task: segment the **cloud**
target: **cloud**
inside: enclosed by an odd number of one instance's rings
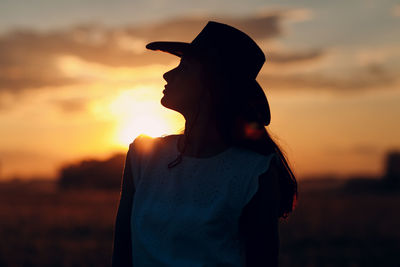
[[[0,89],[3,90],[17,91],[23,88],[33,88],[42,86],[43,84],[52,86],[56,86],[66,84],[73,82],[72,80],[64,77],[59,73],[57,71],[56,65],[52,62],[48,52],[45,46],[37,46],[37,35],[31,32],[21,31],[17,31],[1,37],[0,42]]]
[[[261,44],[267,40],[267,44],[283,34],[282,21],[291,18],[299,21],[311,18],[311,12],[305,8],[300,10],[283,10],[264,12],[245,17],[225,17],[203,16],[181,17],[146,25],[135,25],[119,27],[111,27],[90,24],[44,32],[29,30],[17,30],[0,36],[0,92],[9,92],[15,94],[31,88],[51,87],[55,88],[65,85],[79,84],[108,81],[123,80],[125,83],[135,81],[132,77],[139,75],[138,69],[157,65],[170,65],[173,60],[177,61],[176,57],[165,53],[158,53],[145,49],[145,44],[151,41],[162,40],[191,41],[205,25],[208,20],[222,21],[240,29],[247,33]],[[312,68],[311,63],[323,60],[328,53],[329,47],[295,51],[280,47],[270,48],[266,53],[267,61],[276,66],[275,71],[259,75],[260,82],[271,87],[282,89],[294,88],[338,90],[339,91],[369,89],[379,86],[392,84],[397,81],[394,76],[382,68],[384,62],[372,62],[380,64],[367,64],[361,73],[350,73],[346,76],[337,77],[319,73],[319,69]],[[68,111],[76,110],[83,108],[83,104],[72,101],[59,102],[61,110]],[[293,71],[300,63],[306,65],[309,72],[303,73]],[[286,72],[281,72],[281,66],[285,68]],[[287,71],[292,66],[292,71]]]
[[[391,59],[400,58],[400,49],[399,45],[393,44],[388,44],[384,45],[371,47],[364,47],[359,49],[355,53],[356,59],[360,65],[367,66],[365,65],[378,64],[383,64],[387,61]]]
[[[299,22],[311,20],[313,16],[313,13],[311,9],[307,8],[285,8],[279,7],[281,8],[272,9],[270,5],[267,6],[258,8],[256,15],[263,16],[274,15],[278,15],[286,20],[288,20],[292,22]]]
[[[277,51],[273,51],[267,54],[266,56],[268,61],[274,64],[287,64],[300,63],[314,61],[320,59],[324,56],[325,53],[320,49],[314,49],[316,50],[303,51],[289,52]]]
[[[65,77],[56,64],[58,59],[61,55],[71,55],[79,58],[84,61],[96,63],[111,67],[135,67],[153,64],[166,64],[170,63],[172,56],[165,53],[154,53],[145,49],[145,44],[150,41],[161,40],[176,40],[190,42],[204,26],[210,18],[196,16],[192,18],[185,17],[173,19],[149,25],[110,28],[100,25],[81,25],[66,29],[62,29],[45,32],[30,30],[16,30],[0,36],[0,90],[10,91],[15,93],[24,89],[37,88],[48,86],[58,87],[57,86],[84,82],[76,77]],[[279,23],[280,17],[278,13],[254,17],[226,18],[225,22],[241,29],[250,34],[255,38],[272,38],[280,34]]]
[[[329,154],[334,155],[340,155],[347,154],[345,155],[354,154],[361,156],[366,156],[377,155],[381,153],[382,149],[377,146],[373,144],[363,143],[358,143],[360,144],[355,144],[351,145],[348,147],[333,147],[329,146],[324,148],[324,151]]]
[[[359,144],[353,146],[350,151],[356,154],[364,155],[368,155],[375,154],[379,153],[380,151],[378,148],[378,147],[368,144]]]
[[[275,73],[271,74],[264,73],[259,75],[257,79],[264,88],[275,90],[294,90],[298,89],[305,90],[329,90],[338,93],[353,93],[368,90],[375,90],[389,87],[399,83],[399,79],[396,74],[388,71],[380,65],[370,65],[359,70],[340,76],[330,76],[319,73],[297,74],[284,74],[280,75]]]
[[[13,107],[15,102],[19,99],[20,95],[16,94],[13,94],[9,92],[4,91],[0,91],[0,112],[2,112],[2,113],[9,110]]]
[[[30,160],[40,158],[46,159],[50,159],[54,157],[54,155],[49,155],[48,152],[45,153],[37,151],[26,149],[1,149],[0,152],[0,161],[1,163],[7,160],[8,161],[14,161],[23,159],[24,160]]]
[[[66,113],[73,113],[85,111],[88,103],[89,101],[88,99],[75,97],[75,98],[60,99],[56,99],[52,100],[52,104],[53,104],[63,112]]]
[[[400,17],[400,4],[396,4],[398,5],[393,6],[391,10],[391,14],[396,17]]]
[[[162,40],[172,40],[189,42],[193,40],[206,24],[207,20],[213,20],[222,22],[234,26],[250,35],[253,38],[260,39],[277,37],[282,32],[280,28],[280,21],[283,15],[277,12],[277,13],[254,16],[242,17],[225,17],[218,19],[218,17],[211,16],[182,17],[168,20],[160,23],[139,27],[131,27],[125,29],[126,33],[149,41]]]

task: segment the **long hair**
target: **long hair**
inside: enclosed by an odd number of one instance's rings
[[[240,79],[233,79],[215,71],[211,72],[204,66],[203,72],[205,84],[210,91],[213,108],[219,130],[228,142],[233,145],[251,150],[263,155],[268,155],[271,153],[276,153],[278,157],[277,169],[279,178],[279,202],[278,217],[284,220],[288,220],[289,214],[296,208],[298,197],[297,183],[296,178],[289,164],[286,156],[281,148],[271,135],[263,123],[257,120],[257,115],[246,109],[241,96],[241,90],[246,90],[246,83],[242,83]]]
[[[233,146],[242,147],[254,151],[263,155],[268,155],[272,153],[276,153],[279,159],[279,164],[277,164],[277,168],[279,179],[279,202],[278,217],[286,221],[289,215],[295,208],[298,199],[297,182],[294,174],[283,151],[272,137],[264,125],[257,120],[254,114],[243,108],[243,101],[240,96],[240,91],[246,89],[244,84],[239,80],[230,78],[218,70],[218,67],[208,65],[203,63],[202,80],[205,88],[209,91],[211,98],[211,108],[218,130],[228,144]],[[169,167],[172,167],[181,162],[182,158],[182,152],[175,161],[171,162]],[[185,129],[184,134],[190,136],[190,129]],[[186,146],[184,143],[183,151]]]

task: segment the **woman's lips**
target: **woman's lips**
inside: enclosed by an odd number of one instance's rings
[[[168,88],[168,86],[166,85],[164,86],[165,90],[164,88],[163,93],[165,93]]]

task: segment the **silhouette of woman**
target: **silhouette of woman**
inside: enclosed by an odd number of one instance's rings
[[[265,60],[263,52],[251,38],[241,31],[226,24],[210,21],[191,43],[175,42],[153,42],[146,45],[148,49],[171,53],[181,58],[180,63],[177,67],[165,73],[163,77],[167,82],[160,104],[182,114],[186,120],[184,133],[155,138],[137,137],[130,145],[127,153],[114,235],[113,266],[209,266],[278,266],[279,250],[279,219],[286,219],[294,209],[297,197],[297,182],[284,156],[265,128],[270,122],[270,110],[266,96],[255,79]]]

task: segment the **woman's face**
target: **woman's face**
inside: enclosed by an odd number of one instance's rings
[[[162,105],[170,109],[177,111],[183,115],[189,115],[194,113],[200,103],[205,104],[204,102],[208,93],[204,85],[203,76],[203,65],[195,57],[183,56],[181,59],[180,64],[175,68],[165,73],[162,77],[168,82],[165,86],[164,95],[161,100]]]

